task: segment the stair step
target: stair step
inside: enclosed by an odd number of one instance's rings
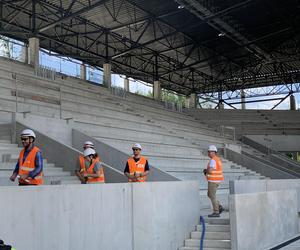
[[[215,225],[230,225],[230,221],[229,219],[221,218],[211,218],[208,217],[204,218],[206,223],[208,224]]]
[[[230,240],[215,240],[217,239],[209,240],[205,239],[204,242],[204,247],[210,247],[222,249],[229,249],[231,248],[231,244]],[[198,247],[200,247],[200,240],[198,239],[188,239],[186,240],[185,241],[185,246]]]
[[[206,231],[205,234],[205,239],[209,239],[222,240],[230,240],[230,232],[211,232]],[[201,236],[202,232],[196,231],[195,231],[191,233],[191,239],[201,239]]]
[[[199,250],[199,247],[184,246],[184,247],[179,248],[179,250]],[[220,248],[208,247],[204,247],[203,250],[216,250],[227,249],[231,249],[229,248]]]
[[[230,225],[221,225],[207,224],[205,225],[206,229],[206,232],[230,232]],[[201,225],[197,225],[196,228],[196,230],[200,232],[202,231],[202,227]]]

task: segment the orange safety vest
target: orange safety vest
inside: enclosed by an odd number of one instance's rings
[[[93,184],[98,183],[105,183],[105,178],[103,168],[102,166],[100,169],[100,176],[98,177],[88,177],[87,179],[87,183]],[[92,163],[86,171],[85,169],[85,173],[92,174],[94,174],[94,167],[97,162],[101,162],[97,159],[99,158],[97,158],[93,160]]]
[[[38,147],[34,146],[29,153],[23,163],[24,152],[25,154],[25,149],[24,149],[20,152],[19,159],[19,170],[18,174],[21,175],[28,174],[35,169],[35,160],[37,152],[41,151],[40,150]],[[42,170],[38,175],[33,178],[35,179],[28,179],[28,182],[26,182],[21,179],[19,179],[19,183],[21,184],[38,185],[42,185],[43,183],[43,175]]]
[[[216,164],[216,169],[213,169],[211,173],[207,173],[206,177],[208,181],[215,182],[220,182],[224,180],[224,178],[222,168],[222,164],[220,158],[216,156],[215,156],[211,159],[215,160]],[[207,169],[208,170],[209,168],[209,164],[208,162]]]
[[[147,160],[145,157],[141,157],[138,162],[135,162],[134,158],[132,157],[133,158],[129,158],[127,162],[129,167],[129,171],[132,176],[135,173],[143,173],[145,172],[145,168]],[[129,182],[145,182],[147,178],[146,179],[146,176],[142,177],[138,177],[137,180],[138,181],[134,181],[130,179],[128,179]]]
[[[84,172],[85,170],[86,172],[86,169],[84,157],[82,153],[80,156],[79,154],[79,161],[80,169],[80,173]],[[100,161],[99,155],[95,160]]]

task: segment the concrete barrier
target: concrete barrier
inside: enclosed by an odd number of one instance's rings
[[[296,190],[298,198],[297,201],[298,206],[298,210],[296,211],[300,212],[300,179],[284,179],[280,180],[242,180],[230,181],[229,184],[230,194],[245,194],[249,193],[266,192],[274,191],[289,190]],[[300,228],[300,224],[299,225],[299,230]],[[300,219],[299,222],[300,223]]]
[[[230,195],[229,198],[230,213],[231,235],[231,244],[233,250],[260,250],[269,249],[277,244],[279,244],[299,234],[298,221],[297,194],[296,190],[284,190],[282,191],[278,191],[255,193]]]
[[[142,250],[151,250],[155,249],[172,250],[177,249],[183,245],[184,240],[198,222],[200,211],[200,202],[197,182],[152,182],[154,183],[131,184],[81,185],[66,185],[31,187],[4,187],[0,189],[0,204],[1,238],[15,246],[16,249],[25,250],[64,250],[68,249],[77,250],[87,249],[92,250]]]

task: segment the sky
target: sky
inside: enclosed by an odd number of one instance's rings
[[[58,57],[54,55],[49,55],[49,51],[43,49],[40,53],[40,64],[47,67],[54,69],[58,72],[77,77],[81,76],[80,75],[80,68],[81,62],[77,60],[63,57]],[[7,43],[0,40],[0,56],[7,56],[9,50],[11,57],[18,60],[22,60],[21,51],[22,53],[23,43],[15,40],[10,39],[9,48],[7,48]],[[152,84],[147,83],[135,80],[130,78],[130,92],[136,93],[138,92],[147,95],[150,91],[152,94]],[[96,68],[87,65],[87,79],[96,83],[102,83],[103,79],[103,73],[101,68],[96,69]],[[270,109],[279,102],[279,100],[270,101],[253,103],[246,103],[246,109]],[[112,86],[123,88],[124,86],[124,80],[125,76],[117,75],[119,74],[112,74]],[[288,98],[278,105],[276,109],[289,109],[290,105],[290,99]],[[296,108],[298,109],[300,102],[300,96],[299,92],[294,94],[296,101]],[[270,96],[266,99],[280,97],[285,97],[284,96]],[[242,105],[234,105],[239,109]],[[225,105],[225,108],[230,108],[229,106]],[[260,96],[257,100],[262,99]],[[211,106],[214,107],[215,103]],[[255,100],[253,97],[251,100]],[[8,39],[4,37],[3,39]]]

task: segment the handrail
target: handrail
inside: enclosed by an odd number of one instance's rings
[[[203,217],[201,215],[200,218],[200,223],[202,226],[202,231],[200,241],[200,250],[203,250],[204,245],[205,231],[206,233],[205,221]]]

